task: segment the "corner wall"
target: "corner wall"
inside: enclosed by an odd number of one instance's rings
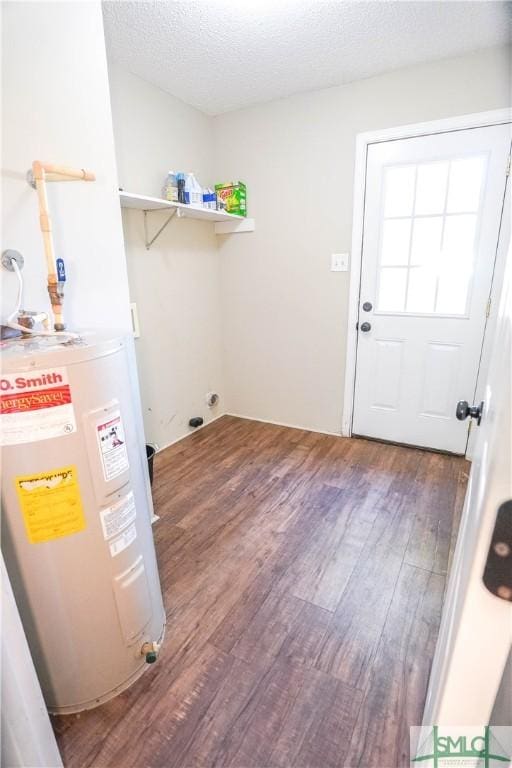
[[[101,6],[99,2],[15,2],[3,4],[2,97],[2,248],[18,249],[24,256],[25,308],[48,310],[49,302],[46,286],[46,272],[36,193],[26,182],[26,173],[35,159],[92,170],[98,179],[92,183],[58,183],[47,185],[56,252],[65,258],[67,273],[65,316],[69,328],[130,328],[128,283],[117,189],[117,178]],[[17,296],[15,275],[2,270],[2,315],[9,314]]]
[[[135,340],[147,441],[163,447],[190,433],[188,422],[191,416],[201,415],[208,423],[226,410],[222,365],[219,255],[212,223],[182,219],[173,219],[148,251],[144,244],[144,221],[142,211],[124,209],[123,214],[125,242],[131,301],[136,303],[141,337]],[[114,127],[120,186],[126,191],[160,198],[167,169],[193,171],[204,186],[213,184],[213,140],[211,119],[198,111],[114,64],[110,64],[109,69]],[[165,220],[166,212],[154,212],[149,217],[149,230],[154,234]],[[206,406],[205,397],[209,391],[217,391],[221,397],[219,405],[211,409]]]
[[[510,102],[510,51],[505,49],[491,49],[469,55],[410,68],[339,87],[299,95],[215,117],[213,121],[215,140],[215,171],[217,179],[242,179],[248,188],[248,215],[257,219],[255,233],[220,239],[224,361],[228,409],[230,413],[335,433],[341,433],[347,329],[349,273],[330,273],[330,254],[351,250],[355,139],[358,132],[506,107]]]

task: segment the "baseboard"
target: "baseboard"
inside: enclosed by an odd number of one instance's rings
[[[171,446],[195,434],[216,421],[226,415],[231,415],[224,412],[214,418],[205,423],[199,427],[196,428],[192,431],[183,435],[168,443],[162,446],[157,447],[154,443],[156,449],[156,453],[160,453],[161,451],[165,450]]]
[[[280,426],[303,431],[313,432],[319,434],[323,434],[336,437],[342,437],[341,433],[338,433],[324,430],[314,429],[309,427],[277,421],[253,417],[231,412],[227,412],[225,415],[243,419],[265,423],[277,426]]]

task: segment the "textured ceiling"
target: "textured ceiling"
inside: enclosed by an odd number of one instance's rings
[[[509,41],[511,2],[410,2],[406,1],[352,2],[345,0],[173,0],[104,2],[105,32],[109,57],[134,73],[208,114],[216,114],[301,92],[345,83],[413,64],[448,57]]]

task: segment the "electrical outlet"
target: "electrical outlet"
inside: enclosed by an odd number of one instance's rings
[[[341,272],[348,271],[349,255],[348,253],[337,253],[335,254],[331,254],[331,271]]]

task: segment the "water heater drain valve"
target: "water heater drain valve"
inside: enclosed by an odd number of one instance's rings
[[[146,663],[150,664],[156,662],[160,648],[160,644],[156,642],[144,642],[141,648],[141,655],[145,656]]]

